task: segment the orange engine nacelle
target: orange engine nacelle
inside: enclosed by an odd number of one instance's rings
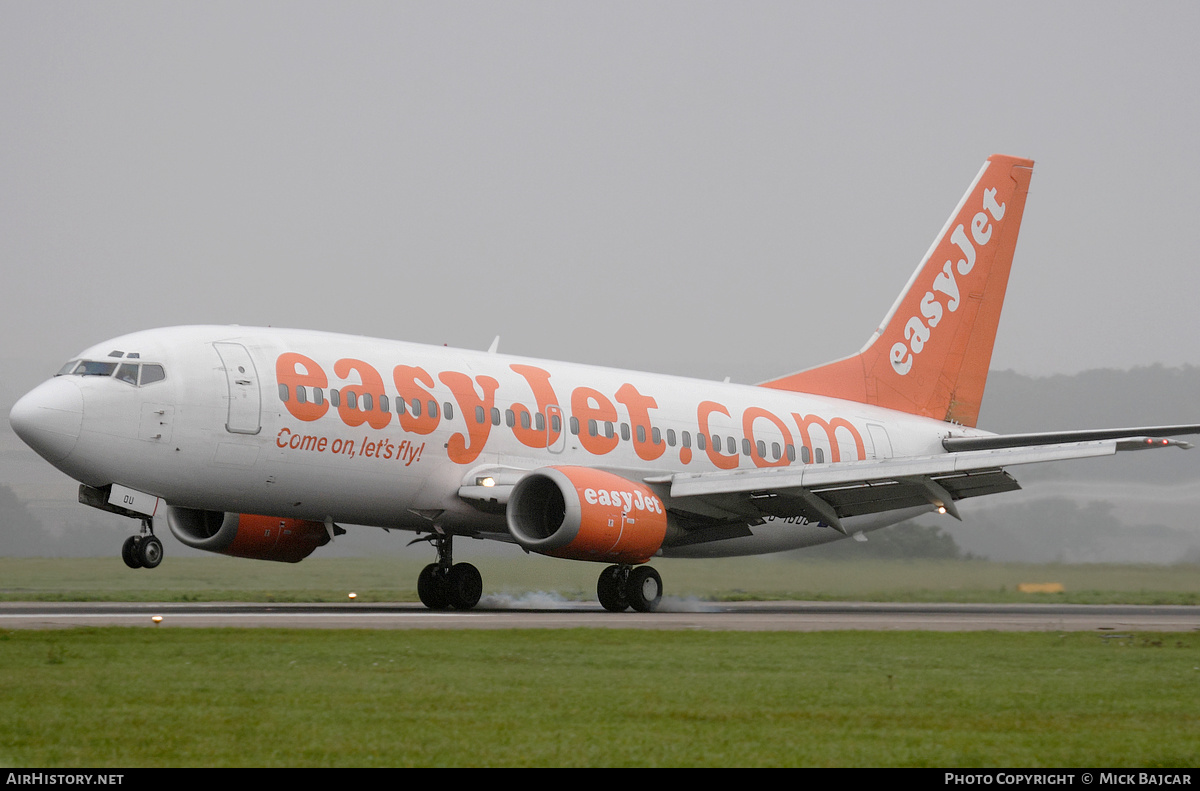
[[[647,487],[614,474],[589,468],[564,466],[543,468],[523,478],[514,487],[507,502],[507,524],[512,537],[526,550],[563,558],[637,564],[645,562],[662,546],[667,530],[667,515],[663,502]]]
[[[314,521],[173,507],[168,508],[168,524],[173,535],[188,546],[211,552],[245,558],[295,563],[304,559],[318,547],[328,543],[330,537],[324,524]]]

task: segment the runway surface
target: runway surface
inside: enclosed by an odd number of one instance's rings
[[[417,604],[69,603],[0,602],[0,629],[44,629],[98,626],[285,628],[442,629],[597,628],[757,631],[898,630],[943,631],[1200,631],[1200,606],[935,604],[770,602],[720,603],[665,599],[658,613],[608,613],[594,603],[503,599],[486,597],[477,609],[467,612],[432,612]]]

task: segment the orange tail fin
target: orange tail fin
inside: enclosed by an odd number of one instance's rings
[[[837,397],[972,426],[977,422],[995,337],[1032,172],[1033,161],[998,155],[989,158],[877,331],[857,355],[761,384],[765,387]]]

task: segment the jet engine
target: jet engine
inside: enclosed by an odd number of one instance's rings
[[[168,508],[168,525],[173,535],[188,546],[206,551],[238,557],[296,563],[310,555],[316,548],[329,542],[330,536],[324,523],[314,521],[173,507]]]
[[[661,547],[667,532],[667,515],[663,502],[646,486],[608,472],[589,468],[561,466],[543,468],[522,478],[514,487],[508,499],[506,518],[510,533],[519,545],[529,551],[563,558],[634,564],[644,563]]]

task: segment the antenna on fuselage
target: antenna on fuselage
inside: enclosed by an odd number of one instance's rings
[[[500,339],[500,335],[497,335],[492,342],[487,351],[491,354],[495,354],[497,352]]]

